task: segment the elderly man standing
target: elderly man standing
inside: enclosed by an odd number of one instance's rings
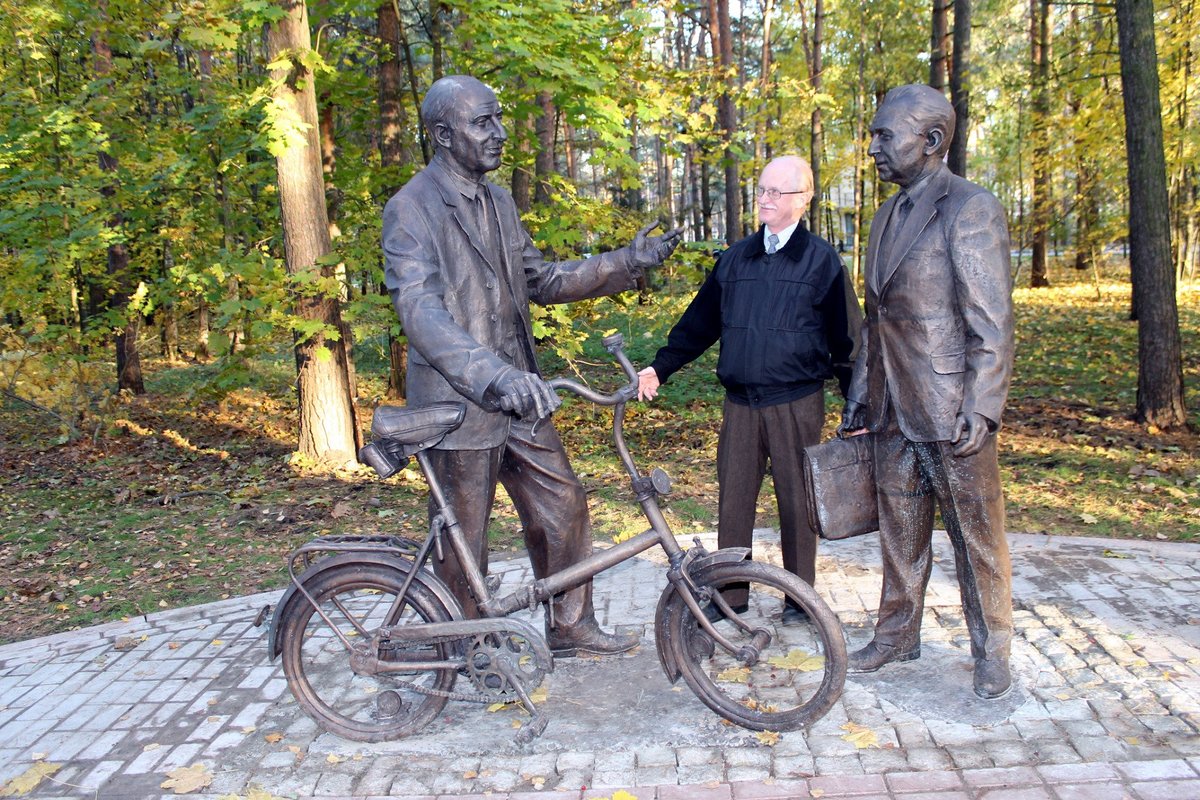
[[[999,698],[1010,690],[1009,652],[1012,633],[1011,574],[995,438],[1009,387],[1013,357],[1013,322],[1008,228],[1005,212],[990,192],[951,173],[943,162],[956,123],[953,109],[942,93],[926,85],[907,85],[888,92],[872,123],[869,149],[881,178],[902,188],[878,210],[871,232],[866,265],[866,327],[840,428],[841,432],[867,427],[873,433],[883,570],[881,601],[872,642],[850,655],[850,671],[873,672],[888,663],[918,658],[924,596],[932,568],[931,537],[936,499],[954,549],[956,569],[974,663],[974,692],[984,699]]]
[[[824,421],[824,381],[836,376],[844,393],[850,377],[850,363],[861,319],[858,303],[842,262],[831,245],[809,232],[799,223],[812,197],[813,177],[809,164],[797,155],[773,159],[763,170],[757,187],[758,213],[762,228],[725,251],[649,366],[640,373],[639,397],[654,398],[660,385],[719,340],[718,377],[726,391],[717,456],[719,491],[718,543],[720,547],[750,547],[757,499],[769,460],[779,509],[784,566],[810,584],[814,583],[817,535],[809,525],[800,457],[804,447],[818,443]],[[746,604],[745,592],[728,591],[724,598],[739,612]]]
[[[652,238],[644,228],[629,247],[581,260],[547,264],[523,227],[511,194],[484,177],[499,166],[507,137],[494,91],[472,77],[450,76],[433,83],[424,100],[421,113],[437,152],[432,162],[387,202],[383,219],[386,282],[409,341],[408,402],[413,408],[447,400],[467,400],[465,421],[431,452],[431,461],[482,570],[487,573],[486,529],[498,481],[504,485],[520,517],[535,574],[544,578],[590,555],[592,543],[585,492],[571,468],[557,431],[546,419],[560,401],[538,372],[528,303],[563,303],[632,289],[645,268],[659,265],[678,243],[679,231]],[[549,605],[546,622],[548,643],[558,656],[619,653],[635,647],[638,637],[606,634],[595,620],[590,583],[555,597]],[[479,615],[478,607],[452,552],[435,566],[471,618]]]

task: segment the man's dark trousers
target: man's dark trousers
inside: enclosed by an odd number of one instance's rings
[[[720,492],[718,534],[718,547],[751,547],[757,498],[769,461],[780,515],[781,544],[785,568],[811,585],[814,581],[817,535],[808,522],[806,493],[801,468],[802,448],[819,443],[824,420],[824,393],[819,387],[815,392],[790,402],[756,408],[725,399],[717,457]],[[725,599],[735,606],[747,601],[744,594],[724,592]]]

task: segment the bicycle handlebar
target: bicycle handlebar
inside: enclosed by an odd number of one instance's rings
[[[561,377],[551,379],[548,383],[555,390],[566,390],[598,405],[612,406],[627,402],[638,395],[638,376],[637,371],[623,350],[624,336],[618,333],[604,338],[601,343],[615,358],[631,382],[609,394],[600,393],[573,380]]]

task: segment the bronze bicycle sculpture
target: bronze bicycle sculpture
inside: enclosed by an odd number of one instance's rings
[[[657,653],[667,678],[674,684],[681,676],[702,702],[725,719],[752,730],[795,730],[819,720],[840,697],[846,674],[846,645],[839,619],[812,587],[779,566],[749,560],[749,548],[703,549],[698,539],[686,551],[679,545],[657,502],[670,489],[670,480],[660,468],[642,476],[633,460],[622,432],[626,405],[637,393],[638,377],[618,335],[603,340],[631,383],[607,396],[563,377],[549,383],[599,405],[613,406],[613,442],[650,529],[595,553],[574,566],[501,595],[499,579],[474,570],[453,511],[426,465],[425,452],[462,421],[463,408],[455,402],[416,409],[384,406],[376,411],[372,442],[361,454],[384,478],[404,467],[413,456],[423,468],[437,513],[423,542],[394,536],[322,537],[299,548],[288,557],[291,582],[275,609],[268,636],[271,657],[281,656],[288,685],[302,708],[328,731],[358,741],[382,741],[420,732],[450,700],[477,702],[519,701],[532,717],[516,734],[522,744],[543,732],[548,720],[529,697],[555,665],[543,635],[530,624],[507,615],[545,603],[549,598],[658,545],[668,557],[667,582],[654,615]],[[452,593],[433,573],[429,560],[448,546],[460,555],[483,617],[467,620]],[[750,585],[750,602],[734,611],[723,599],[719,589],[736,584]],[[454,690],[460,676],[469,680],[471,691]],[[788,601],[805,613],[783,614]]]

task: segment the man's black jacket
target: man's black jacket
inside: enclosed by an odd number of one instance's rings
[[[863,317],[845,268],[832,246],[800,226],[778,252],[768,256],[764,246],[764,228],[734,244],[719,257],[715,267],[668,336],[667,345],[659,350],[652,364],[661,383],[720,339],[721,343],[717,374],[730,399],[743,405],[764,406],[790,402],[820,389],[825,380],[837,376],[844,396],[849,381],[853,355]]]

